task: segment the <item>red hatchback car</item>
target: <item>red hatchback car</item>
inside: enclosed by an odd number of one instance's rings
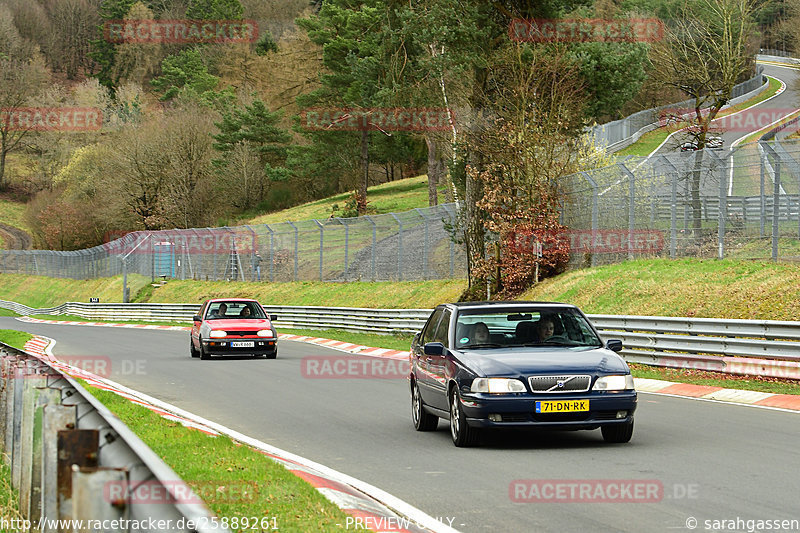
[[[275,359],[277,355],[277,333],[272,322],[276,319],[276,315],[268,315],[257,300],[237,298],[208,299],[202,306],[198,315],[194,315],[190,341],[190,356],[208,360],[212,355],[243,355],[264,356],[268,359]]]

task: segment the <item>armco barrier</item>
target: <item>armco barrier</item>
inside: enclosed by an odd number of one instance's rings
[[[159,531],[227,531],[212,520],[213,515],[191,490],[162,460],[113,414],[75,381],[58,370],[56,364],[0,343],[0,365],[2,369],[0,384],[0,411],[5,415],[0,422],[0,443],[12,474],[12,486],[19,491],[21,512],[33,527],[11,528],[19,531],[38,530],[40,525],[43,533],[63,530],[49,520],[84,520],[84,530],[89,531],[85,521],[110,521],[101,529],[120,531],[149,531],[153,528],[141,524],[160,524]],[[144,483],[152,493],[160,493],[159,499],[133,497],[136,487]],[[109,485],[129,487],[111,499],[104,489]]]
[[[666,367],[703,369],[729,373],[800,379],[800,322],[782,321],[732,320],[701,318],[600,315],[588,315],[604,339],[619,338],[624,342],[622,354],[628,361]],[[364,332],[395,333],[417,333],[432,311],[428,309],[379,309],[332,307],[267,306],[267,312],[277,315],[276,326],[280,328],[327,329],[342,329]],[[13,302],[0,301],[0,306],[22,314],[70,314],[90,319],[119,320],[174,320],[189,321],[199,308],[198,304],[101,304],[69,303],[50,309],[32,309]]]

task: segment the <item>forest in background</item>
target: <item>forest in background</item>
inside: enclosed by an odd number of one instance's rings
[[[752,54],[760,47],[792,50],[799,24],[797,0],[758,3],[742,0],[591,0],[557,1],[364,0],[2,0],[0,14],[0,107],[87,107],[102,110],[102,129],[84,132],[23,131],[0,127],[0,187],[6,196],[27,202],[26,218],[36,247],[65,250],[89,247],[123,231],[219,225],[337,193],[353,191],[350,203],[338,216],[354,216],[368,212],[367,185],[428,173],[430,205],[441,201],[436,187],[444,185],[448,200],[464,199],[465,211],[454,237],[467,245],[475,278],[487,279],[498,261],[486,256],[486,236],[555,231],[561,176],[607,164],[611,159],[589,141],[584,129],[657,105],[718,93],[753,74]],[[663,39],[647,41],[534,42],[510,38],[509,26],[516,19],[601,19],[621,22],[657,18],[668,28]],[[112,42],[105,34],[110,21],[180,20],[254,21],[259,31],[249,42],[209,43]],[[310,128],[306,121],[308,109],[451,109],[446,127],[424,130]],[[531,280],[527,266],[514,264],[506,252],[507,290],[518,291]],[[685,44],[690,41],[711,60],[698,72]],[[555,249],[541,274],[556,272],[564,262],[564,250]],[[728,52],[716,49],[713,40],[723,34],[736,44]]]

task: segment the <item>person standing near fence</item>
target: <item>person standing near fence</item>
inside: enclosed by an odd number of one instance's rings
[[[255,250],[253,258],[253,264],[254,278],[255,276],[260,283],[260,264],[262,259],[257,250],[256,252]]]

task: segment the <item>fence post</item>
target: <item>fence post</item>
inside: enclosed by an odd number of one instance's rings
[[[447,240],[449,240],[450,262],[450,271],[449,276],[451,279],[454,277],[455,255],[455,245],[452,236]],[[442,208],[444,209],[448,216],[452,224],[455,224],[456,222],[457,213],[451,212],[447,204],[442,204]],[[561,214],[563,217],[563,209]]]
[[[324,235],[324,229],[323,225],[316,219],[313,220],[317,225],[320,231],[319,257],[319,281],[323,281],[323,257]]]
[[[778,254],[779,222],[780,222],[780,204],[781,182],[780,174],[781,158],[771,145],[764,141],[760,141],[758,146],[763,148],[764,160],[768,165],[769,161],[769,155],[772,155],[774,162],[774,173],[773,202],[772,225],[772,260],[777,262]]]
[[[773,217],[772,240],[772,260],[777,262],[778,254],[779,225],[780,219],[780,194],[781,184],[780,171],[781,163],[780,158],[776,157],[775,162],[775,172],[773,198]]]
[[[371,258],[371,280],[375,282],[376,276],[376,224],[370,215],[365,215],[365,218],[371,223],[372,227],[372,235]]]
[[[618,167],[627,175],[629,184],[628,221],[628,237],[627,241],[628,255],[628,259],[632,260],[634,256],[633,252],[634,248],[633,244],[635,227],[635,175],[623,163],[619,163]]]
[[[766,171],[765,168],[765,158],[767,157],[763,149],[760,144],[758,144],[759,150],[760,160],[760,237],[765,237],[765,231],[766,207],[765,178]]]
[[[293,280],[296,281],[298,280],[298,243],[299,239],[298,228],[290,221],[286,221],[294,230],[295,235],[294,246],[294,271]]]
[[[429,233],[428,222],[427,217],[423,214],[419,208],[414,208],[415,212],[423,219],[424,227],[424,237],[423,260],[423,280],[427,280],[428,276],[428,259],[429,237]]]
[[[398,243],[397,266],[397,271],[398,281],[402,281],[402,260],[403,248],[402,241],[403,225],[401,220],[397,217],[395,213],[391,213],[391,216],[395,219],[398,224]]]
[[[345,233],[344,258],[344,281],[348,281],[349,265],[348,256],[349,234],[349,225],[344,223],[344,220],[340,218],[335,219],[344,227]]]
[[[580,172],[589,183],[592,189],[592,207],[591,230],[591,237],[593,243],[596,238],[596,234],[598,229],[599,207],[598,185],[591,177],[588,172],[584,171]],[[595,254],[590,252],[590,266],[595,266]]]
[[[269,231],[270,237],[269,268],[270,283],[274,281],[274,231],[270,228],[269,224],[265,224],[266,229]]]
[[[723,165],[719,180],[719,201],[720,205],[719,212],[718,235],[718,259],[720,260],[724,259],[725,246],[724,241],[726,228],[727,206],[727,194],[725,176],[726,175],[725,171],[726,165]]]
[[[672,171],[667,173],[671,176],[671,189],[670,212],[670,258],[675,259],[677,255],[677,189],[678,173],[677,169],[666,156],[662,156],[662,160]]]

